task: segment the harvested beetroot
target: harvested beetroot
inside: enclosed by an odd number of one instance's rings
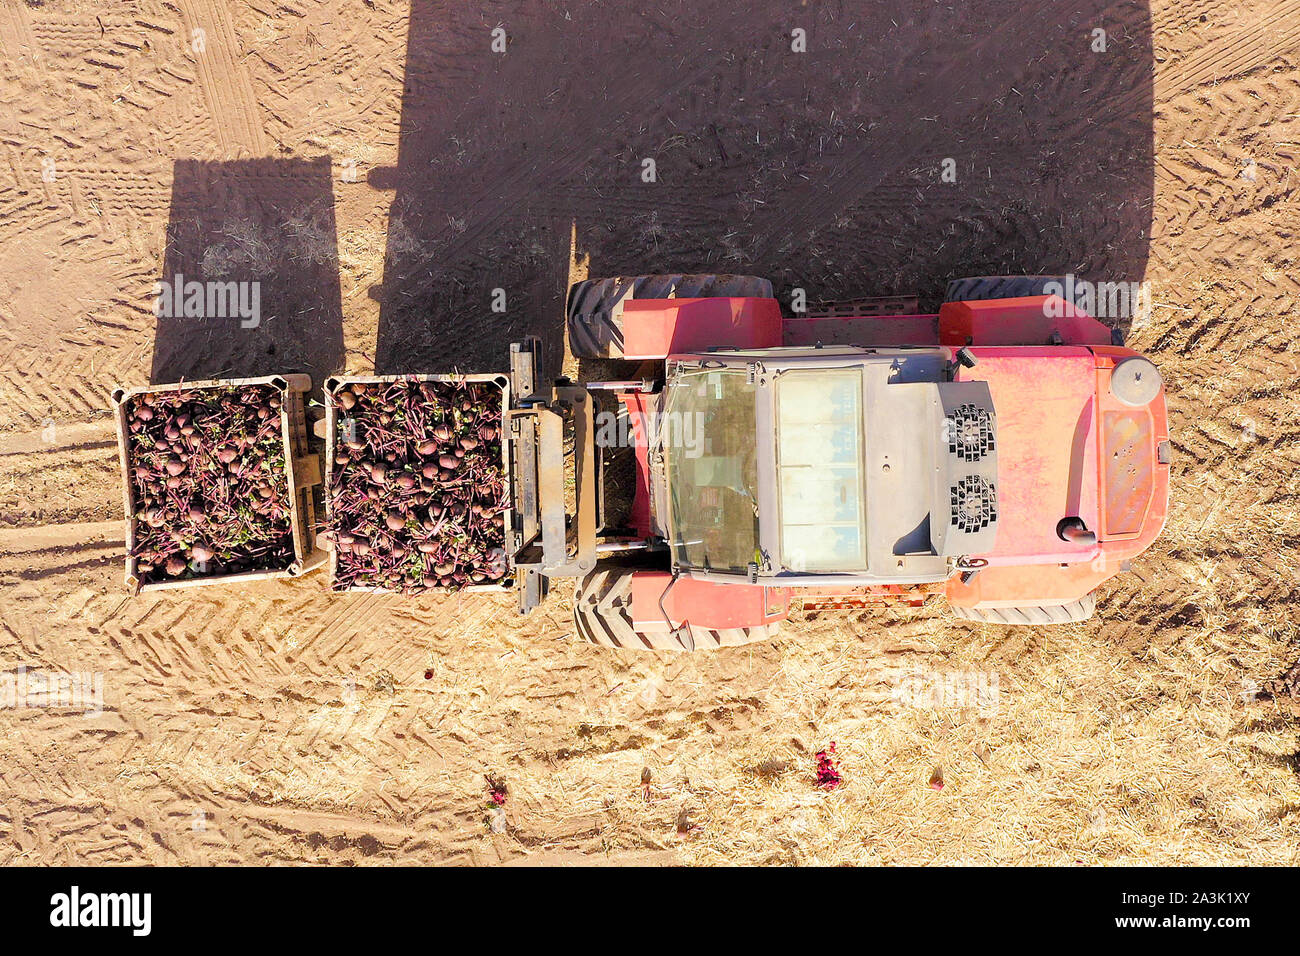
[[[373,588],[405,593],[499,583],[506,576],[505,517],[508,503],[500,444],[502,393],[497,386],[468,382],[424,382],[406,379],[390,383],[344,385],[332,396],[338,416],[326,535],[338,553],[334,589]]]
[[[128,472],[137,522],[135,545],[136,573],[142,583],[284,569],[295,561],[279,390],[269,384],[144,393],[129,399],[124,410],[128,432]]]
[[[842,785],[842,775],[836,764],[835,754],[836,750],[836,745],[833,740],[826,749],[816,753],[816,786],[826,790],[833,790]]]

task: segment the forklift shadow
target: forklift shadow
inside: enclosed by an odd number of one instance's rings
[[[704,8],[684,0],[643,6],[521,0],[499,23],[472,6],[411,0],[397,165],[371,171],[370,184],[392,192],[376,352],[376,371],[501,371],[509,343],[531,333],[542,338],[551,372],[559,368],[571,222],[576,222],[576,251],[592,276],[690,272],[752,274],[771,278],[787,311],[796,288],[811,302],[879,295],[918,295],[927,311],[938,305],[948,279],[968,275],[1070,273],[1089,280],[1138,281],[1146,269],[1153,189],[1151,25],[1147,0],[974,0],[966,4],[791,5],[777,0],[721,0]]]
[[[210,378],[241,378],[306,371],[317,385],[344,366],[342,314],[330,157],[310,159],[258,159],[223,162],[180,160],[175,165],[163,271],[155,290],[156,331],[151,380],[155,384]]]
[[[562,96],[552,101],[554,109],[538,110],[540,88],[549,84],[567,85],[582,69],[580,60],[570,60],[557,74],[557,28],[565,15],[541,2],[524,2],[499,33],[477,7],[411,0],[397,165],[368,172],[369,184],[392,193],[382,285],[370,291],[381,306],[374,364],[378,374],[421,372],[498,372],[506,370],[510,344],[532,334],[542,339],[545,381],[558,374],[563,354],[562,313],[570,238],[570,216],[556,213],[553,144],[557,113],[565,110]],[[508,52],[493,52],[496,43]]]
[[[1069,273],[1090,281],[1139,282],[1147,264],[1153,192],[1153,67],[1150,14],[1146,0],[978,0],[960,5],[863,4],[848,12],[835,4],[729,3],[709,6],[708,30],[665,27],[695,21],[692,4],[671,0],[653,13],[608,25],[609,10],[573,15],[590,82],[568,78],[563,109],[579,109],[581,172],[553,190],[576,208],[578,249],[595,277],[663,272],[742,273],[770,278],[788,315],[796,289],[811,303],[874,296],[919,296],[922,311],[936,311],[948,280],[962,276]],[[643,157],[655,159],[655,184],[636,176]],[[591,106],[569,90],[607,89]],[[791,51],[796,29],[806,41],[807,53]],[[1127,331],[1129,315],[1104,317]]]

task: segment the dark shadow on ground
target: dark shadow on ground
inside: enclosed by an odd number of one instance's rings
[[[185,294],[172,315],[158,316],[151,381],[158,383],[210,378],[234,378],[307,371],[317,385],[329,374],[341,370],[345,362],[330,158],[314,159],[260,159],[225,162],[177,161],[175,168],[162,281],[169,292],[182,275]],[[185,314],[185,303],[202,287],[203,315]],[[222,292],[241,294],[242,310],[222,301]]]
[[[1153,185],[1151,17],[1146,3],[1103,0],[975,0],[970,4],[741,2],[632,4],[523,2],[462,6],[412,0],[399,158],[396,169],[374,171],[371,182],[394,190],[377,351],[378,370],[502,370],[509,341],[527,333],[541,334],[551,356],[559,354],[571,223],[592,275],[658,272],[743,272],[771,277],[782,297],[803,286],[810,300],[918,293],[924,307],[936,307],[947,279],[965,275],[1069,272],[1093,280],[1141,280],[1147,259]],[[506,54],[491,53],[491,31],[500,25],[510,38]],[[489,310],[493,288],[506,290],[505,315]],[[795,29],[806,31],[807,53],[791,50]],[[656,161],[656,183],[642,181],[645,159]],[[956,182],[943,181],[944,159],[951,159]]]

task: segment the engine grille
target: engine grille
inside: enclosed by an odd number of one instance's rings
[[[930,405],[934,440],[930,488],[930,534],[933,553],[944,556],[981,555],[994,549],[999,515],[997,489],[998,482],[997,415],[988,384],[982,381],[937,382]]]
[[[950,453],[967,462],[981,461],[995,449],[995,433],[992,417],[986,408],[967,402],[950,411],[945,418],[945,429]]]
[[[984,529],[997,520],[997,506],[996,491],[993,483],[976,474],[962,478],[950,487],[950,520],[953,527],[963,533],[975,533]]]

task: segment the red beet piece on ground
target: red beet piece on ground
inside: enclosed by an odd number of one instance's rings
[[[818,787],[828,790],[834,790],[842,784],[842,776],[835,764],[833,756],[836,748],[835,742],[833,740],[826,749],[818,752],[816,756],[817,761],[816,774]]]

